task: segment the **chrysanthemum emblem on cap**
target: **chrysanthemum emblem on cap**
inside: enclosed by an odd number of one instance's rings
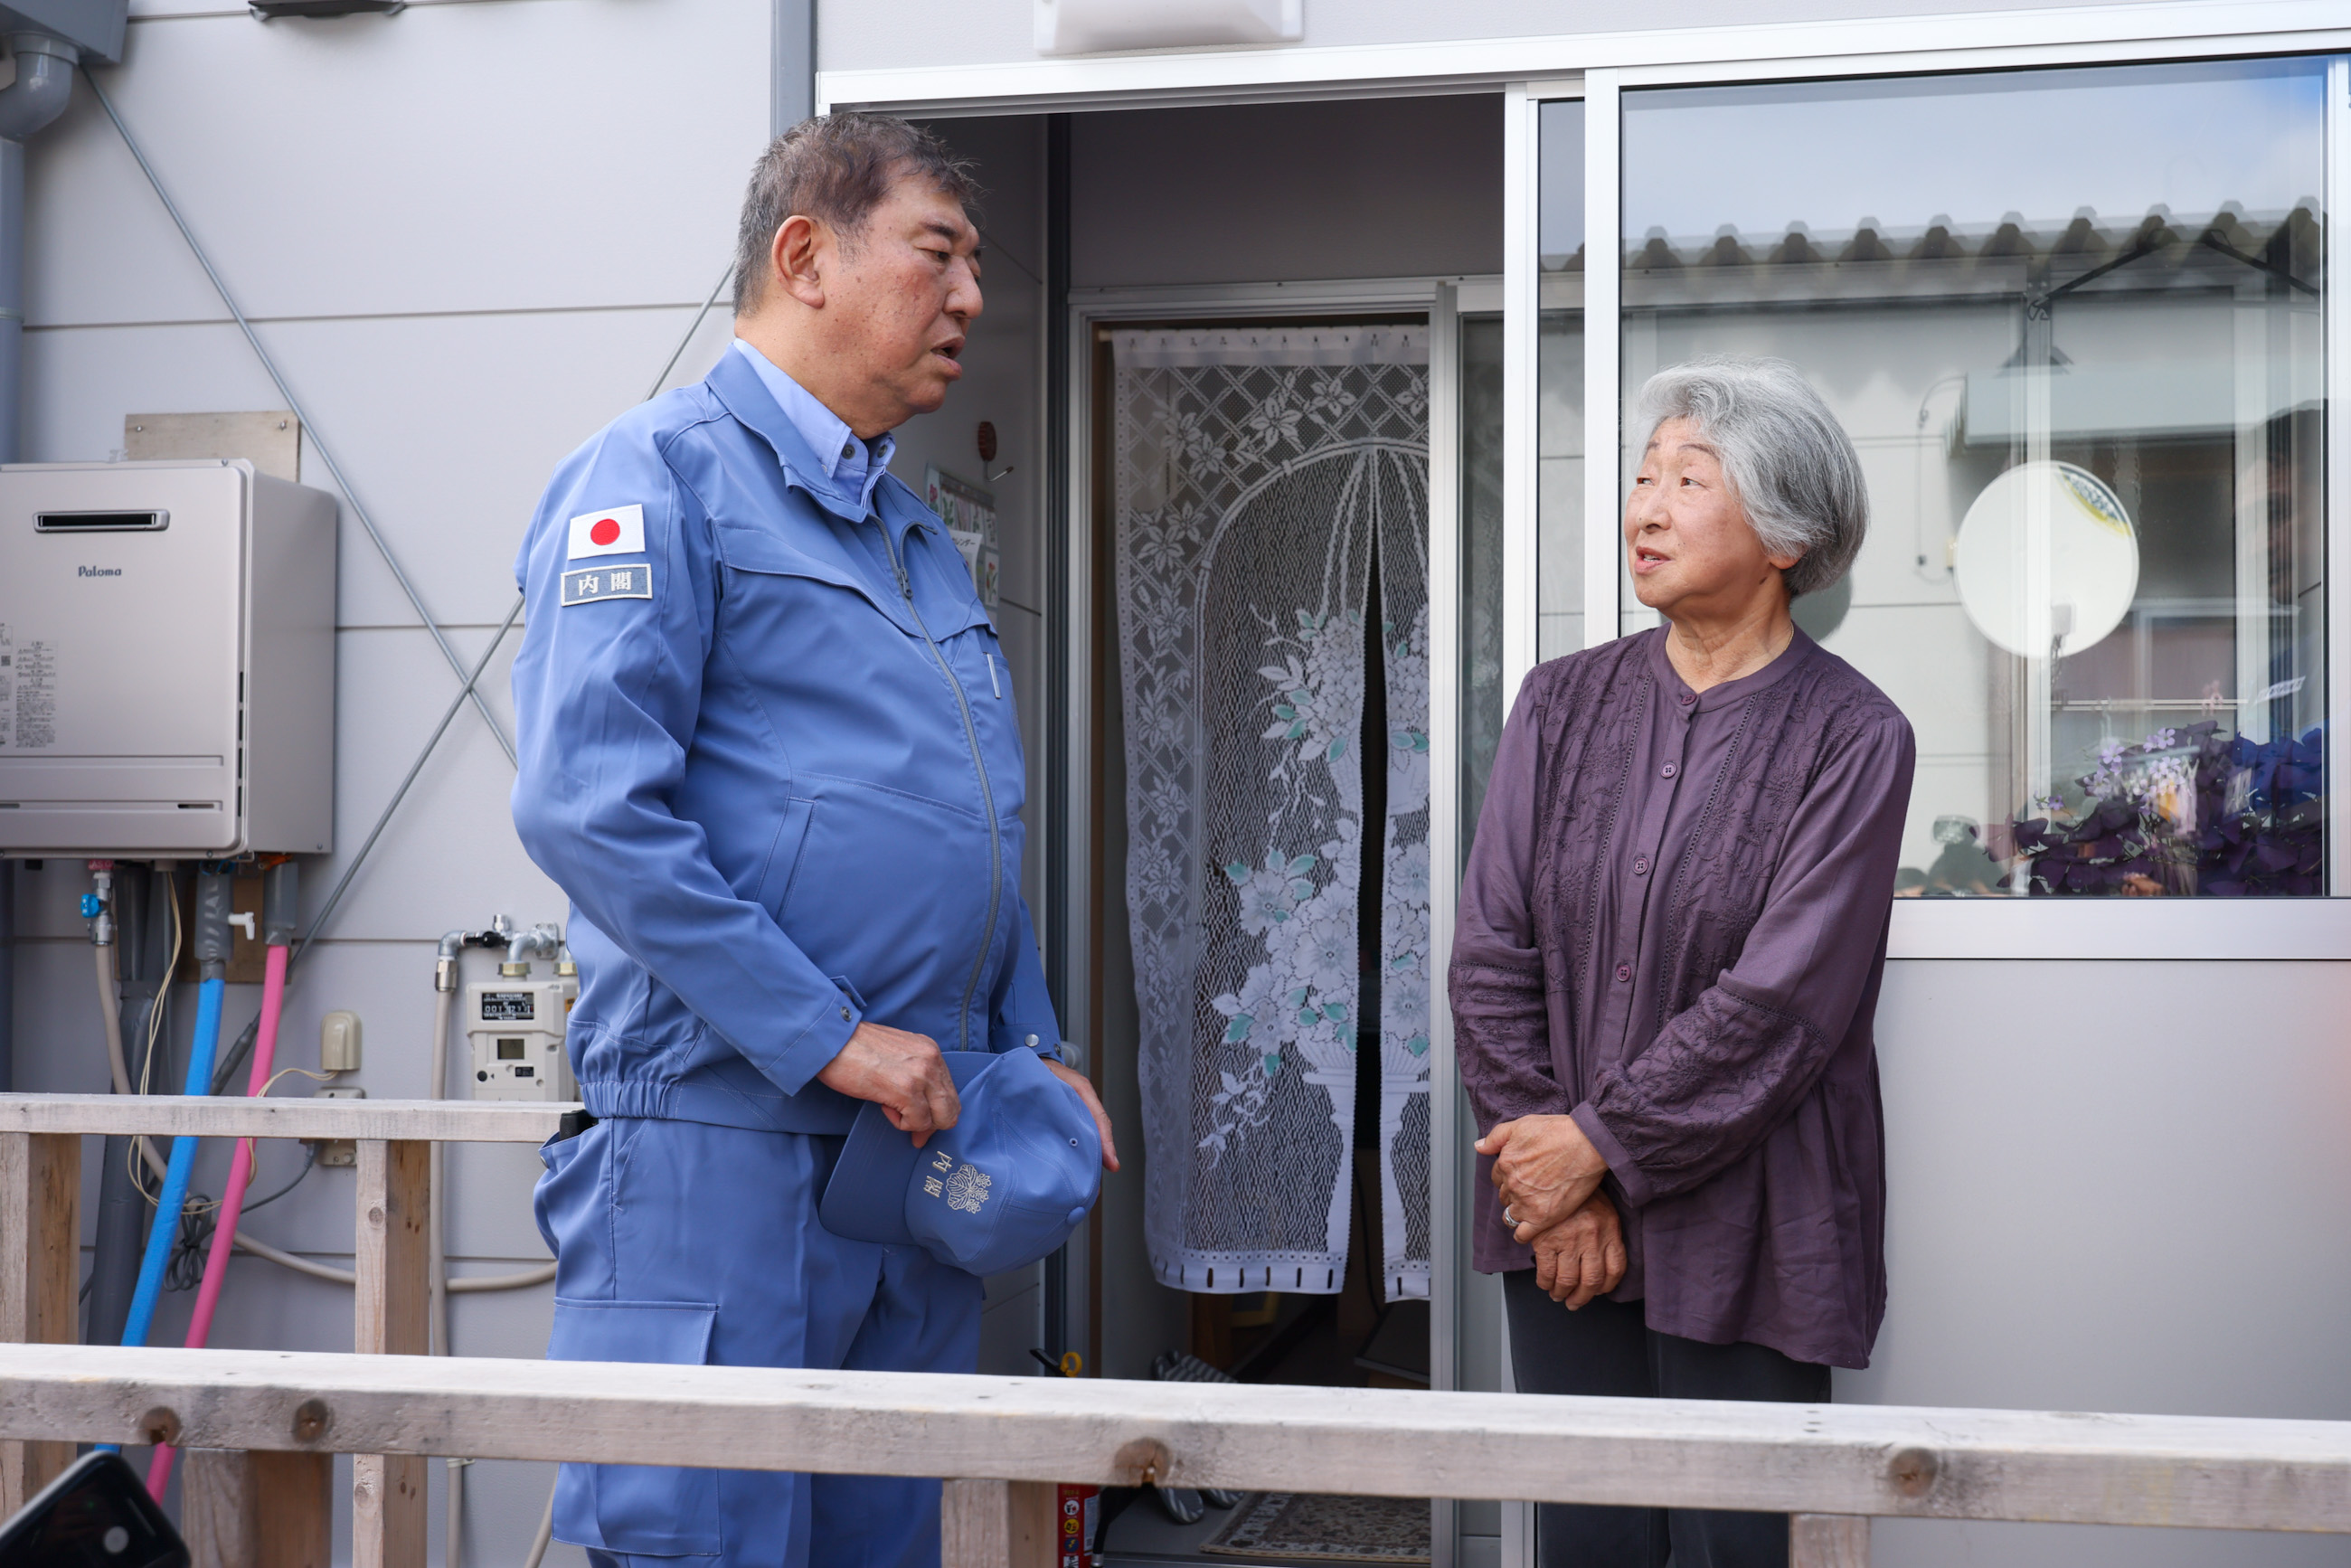
[[[946,1195],[948,1207],[977,1215],[988,1198],[993,1178],[971,1164],[964,1164],[947,1179]]]

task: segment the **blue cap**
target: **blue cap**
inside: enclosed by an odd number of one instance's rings
[[[984,1277],[1049,1256],[1085,1218],[1099,1194],[1102,1171],[1100,1133],[1079,1094],[1053,1075],[1035,1051],[1018,1048],[1005,1052],[952,1051],[942,1053],[961,1100],[960,1116],[954,1128],[932,1134],[921,1150],[872,1102],[862,1106],[820,1201],[820,1217],[828,1230],[853,1240],[922,1247],[940,1261]]]

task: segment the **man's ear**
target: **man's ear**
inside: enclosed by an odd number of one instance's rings
[[[785,220],[772,238],[769,254],[770,268],[769,282],[810,308],[823,308],[826,299],[822,273],[832,248],[828,232],[818,221],[797,213]]]

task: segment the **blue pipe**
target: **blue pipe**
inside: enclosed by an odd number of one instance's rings
[[[149,1236],[138,1281],[120,1343],[127,1347],[142,1346],[148,1338],[170,1256],[179,1231],[199,1141],[194,1135],[178,1135],[173,1138],[162,1191]],[[194,1035],[184,1094],[196,1097],[209,1092],[221,1028],[225,979],[212,977],[200,982]]]

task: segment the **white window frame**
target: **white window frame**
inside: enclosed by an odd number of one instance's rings
[[[1742,81],[1925,75],[1952,70],[2065,65],[2092,66],[2253,56],[2327,57],[2328,211],[2351,211],[2351,32],[2287,37],[2243,36],[2182,41],[2119,37],[2108,41],[1871,56],[1830,56],[1592,69],[1573,84],[1514,83],[1504,127],[1517,148],[1519,180],[1506,181],[1505,200],[1523,206],[1507,221],[1506,296],[1520,313],[1508,338],[1531,370],[1538,326],[1534,316],[1537,119],[1541,102],[1581,97],[1585,106],[1585,645],[1614,637],[1621,610],[1618,552],[1621,270],[1596,261],[1622,255],[1622,93],[1632,89],[1725,85]],[[1899,959],[2351,960],[2351,821],[2342,821],[2330,836],[2330,884],[2336,894],[2322,899],[2170,899],[1898,900],[1889,930],[1889,956]],[[2326,298],[2327,391],[2333,411],[2351,409],[2350,268],[2338,246],[2329,252]],[[1525,384],[1524,444],[1507,460],[1524,465],[1520,485],[1505,484],[1505,528],[1521,535],[1527,573],[1505,578],[1534,614],[1533,381]],[[2351,551],[2351,421],[2329,419],[2325,503],[2329,579]],[[2351,594],[2330,595],[2327,669],[2330,717],[2341,712],[2351,681]],[[2330,793],[2351,760],[2351,733],[2330,722],[2327,762]],[[1512,693],[1534,661],[1532,641],[1515,646],[1506,638],[1506,688]]]

